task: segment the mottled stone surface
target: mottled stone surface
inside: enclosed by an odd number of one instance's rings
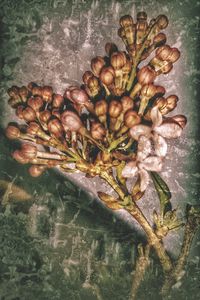
[[[162,175],[171,189],[173,207],[178,207],[181,216],[187,202],[195,204],[199,201],[200,173],[198,166],[199,158],[199,104],[198,99],[199,71],[198,67],[199,53],[198,36],[200,32],[200,23],[199,19],[200,1],[177,1],[79,1],[56,0],[42,1],[27,0],[20,1],[9,0],[0,2],[1,26],[1,47],[0,51],[1,81],[0,85],[1,97],[0,121],[2,130],[8,121],[14,120],[13,110],[8,107],[6,89],[12,85],[22,85],[32,81],[42,84],[50,84],[58,92],[63,92],[68,85],[80,83],[83,72],[90,68],[91,57],[104,54],[104,44],[111,40],[123,48],[122,43],[117,35],[118,21],[121,15],[130,14],[134,17],[138,11],[145,10],[151,18],[163,13],[169,17],[170,24],[166,31],[169,44],[181,49],[181,57],[170,74],[159,77],[156,82],[162,84],[167,90],[167,95],[175,93],[181,98],[175,113],[184,113],[188,118],[188,125],[180,140],[169,142],[169,149]],[[34,271],[42,272],[42,268],[46,268],[39,280],[25,280],[25,284],[16,278],[14,286],[7,284],[3,276],[0,298],[5,299],[59,299],[104,299],[128,299],[131,282],[131,272],[134,266],[135,256],[135,244],[139,242],[136,232],[141,236],[141,230],[123,211],[119,213],[117,218],[103,208],[95,198],[96,193],[99,189],[109,191],[109,187],[98,179],[88,180],[80,173],[71,178],[77,185],[70,183],[67,178],[53,172],[46,173],[41,179],[32,179],[27,176],[27,167],[20,166],[9,157],[9,153],[16,145],[5,140],[1,133],[0,142],[0,179],[12,180],[33,194],[35,201],[29,208],[29,217],[22,225],[27,227],[29,236],[41,246],[35,250],[42,256],[41,267]],[[173,288],[172,299],[195,299],[200,292],[199,285],[199,243],[197,239],[193,247],[187,279]],[[137,299],[160,299],[155,285],[159,284],[160,273],[156,264],[149,273]],[[139,204],[148,219],[152,222],[152,212],[159,204],[152,184]],[[165,241],[166,247],[172,255],[177,256],[182,242],[182,231],[168,235]],[[90,193],[86,193],[80,188],[86,186]],[[32,284],[29,291],[28,284]]]

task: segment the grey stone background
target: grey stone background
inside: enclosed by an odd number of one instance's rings
[[[199,104],[198,97],[199,75],[199,65],[200,1],[154,1],[66,1],[62,0],[40,1],[29,0],[15,1],[0,1],[1,15],[0,29],[1,33],[1,47],[0,51],[1,79],[0,87],[1,97],[0,121],[1,125],[0,150],[0,179],[11,180],[34,195],[36,202],[30,207],[28,226],[30,235],[35,239],[41,239],[52,252],[47,256],[52,269],[50,273],[57,280],[62,279],[65,284],[56,287],[52,282],[50,287],[57,291],[56,298],[53,291],[49,299],[128,299],[131,282],[131,272],[134,266],[135,256],[135,246],[142,237],[140,229],[123,211],[114,216],[102,207],[94,198],[98,189],[109,190],[99,179],[87,181],[81,173],[71,178],[72,182],[56,172],[48,172],[39,179],[31,179],[27,174],[27,168],[19,165],[8,156],[15,145],[4,138],[3,131],[7,123],[15,118],[12,109],[8,108],[6,89],[14,84],[23,85],[33,80],[40,84],[50,84],[58,92],[63,92],[68,85],[80,83],[83,72],[90,68],[91,57],[104,54],[104,46],[107,41],[114,41],[123,49],[123,45],[117,34],[119,17],[125,14],[131,14],[134,18],[139,10],[146,10],[150,19],[160,14],[167,14],[170,23],[166,31],[169,45],[180,48],[181,57],[170,74],[161,77],[156,81],[166,88],[168,94],[177,94],[180,99],[176,113],[184,113],[188,119],[188,124],[181,139],[169,143],[169,151],[162,174],[171,189],[173,206],[178,207],[180,216],[187,202],[195,204],[199,202],[199,140]],[[171,299],[195,299],[200,292],[199,271],[199,239],[197,238],[193,246],[186,280],[174,287]],[[156,287],[159,283],[159,268],[155,262],[149,272],[138,299],[160,299]],[[151,185],[140,204],[150,222],[153,209],[159,206],[155,191]],[[165,241],[165,246],[172,255],[177,256],[182,242],[182,230],[169,235]],[[45,233],[41,230],[41,220],[47,220],[49,232]],[[47,292],[41,293],[41,299],[46,299]],[[26,299],[25,292],[21,292],[21,299]],[[87,185],[88,194],[83,190]],[[32,291],[29,296],[34,298]]]

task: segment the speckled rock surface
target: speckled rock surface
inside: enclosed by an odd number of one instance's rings
[[[26,167],[20,166],[8,156],[15,145],[4,139],[3,130],[8,122],[14,119],[13,111],[8,107],[6,89],[12,85],[22,85],[32,81],[42,84],[50,84],[58,92],[63,92],[69,85],[80,84],[83,72],[90,68],[90,61],[92,57],[103,54],[105,43],[112,40],[123,50],[123,45],[117,34],[119,17],[125,14],[131,14],[134,18],[139,10],[146,10],[150,19],[162,13],[169,17],[169,25],[166,31],[169,45],[180,48],[181,57],[170,74],[161,76],[155,81],[166,87],[167,95],[176,93],[180,100],[175,113],[185,114],[188,119],[188,124],[180,140],[170,141],[168,153],[162,175],[170,187],[173,207],[178,207],[181,216],[187,202],[195,204],[199,202],[200,188],[199,151],[200,147],[198,87],[199,83],[199,42],[198,38],[200,31],[200,1],[154,1],[70,1],[60,0],[38,1],[31,0],[15,1],[7,0],[0,3],[1,13],[1,47],[0,51],[1,81],[0,85],[1,99],[0,119],[1,123],[0,179],[13,180],[33,194],[35,201],[29,209],[29,217],[22,225],[26,226],[31,239],[41,243],[38,252],[44,258],[38,272],[44,267],[48,268],[39,278],[45,282],[40,284],[36,280],[25,280],[24,291],[21,285],[21,281],[16,278],[15,287],[6,286],[3,276],[0,292],[0,299],[37,299],[92,299],[128,299],[131,282],[131,272],[134,266],[135,256],[135,247],[142,235],[140,228],[128,215],[121,211],[114,216],[102,207],[96,198],[97,190],[108,191],[109,187],[98,179],[92,180],[86,179],[82,173],[73,175],[69,180],[56,172],[50,172],[44,175],[42,179],[34,179],[28,178]],[[171,299],[196,299],[199,289],[199,243],[197,238],[194,244],[185,281],[174,287]],[[160,299],[156,287],[159,282],[159,268],[155,263],[137,299]],[[159,204],[152,185],[139,204],[148,219],[152,222],[152,212]],[[182,242],[182,230],[169,235],[165,240],[165,246],[172,255],[177,256]],[[31,288],[28,292],[27,286],[31,281]],[[87,188],[88,193],[83,192],[82,188]],[[17,290],[19,294],[13,298]],[[49,229],[45,232],[44,227]]]

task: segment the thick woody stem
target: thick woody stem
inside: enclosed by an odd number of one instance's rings
[[[126,195],[124,192],[117,183],[113,177],[106,172],[101,172],[100,177],[106,180],[113,189],[117,192],[119,196],[122,199],[123,203],[126,198],[127,203],[127,207],[124,208],[134,217],[134,218],[141,226],[145,232],[147,236],[147,238],[149,245],[153,247],[155,250],[165,273],[167,273],[171,271],[173,267],[172,263],[170,258],[166,252],[162,243],[160,239],[157,237],[148,221],[147,220],[140,209],[134,201],[131,201],[131,199],[130,195]]]

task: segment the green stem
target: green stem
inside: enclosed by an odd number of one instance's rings
[[[107,151],[110,152],[114,149],[121,143],[128,138],[128,134],[126,134],[117,139],[112,142],[109,147]]]
[[[134,218],[141,226],[145,232],[146,233],[149,244],[154,248],[158,256],[163,268],[164,272],[169,273],[172,269],[172,263],[170,258],[166,252],[163,245],[161,241],[156,235],[153,230],[151,226],[142,212],[135,202],[133,200],[130,207],[130,202],[126,203],[129,204],[125,208]],[[126,195],[124,192],[117,183],[113,177],[106,172],[104,171],[105,172],[101,172],[100,177],[106,180],[111,187],[117,192],[122,201],[126,199],[128,196],[129,200],[131,197],[130,195]]]

